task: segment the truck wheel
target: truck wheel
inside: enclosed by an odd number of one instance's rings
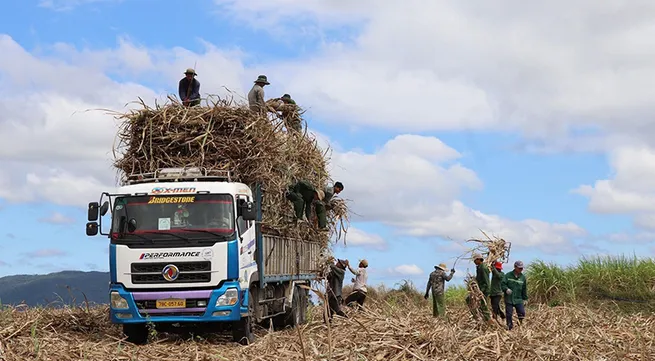
[[[286,325],[293,327],[306,323],[307,299],[307,295],[306,291],[302,288],[296,286],[292,300],[292,306],[290,312],[286,316]]]
[[[252,316],[254,309],[254,305],[256,301],[252,296],[257,294],[249,292],[248,303],[248,316],[240,318],[241,320],[234,322],[232,326],[232,331],[233,341],[245,345],[254,342],[255,338],[253,331],[253,323]]]
[[[148,339],[148,330],[145,323],[138,323],[136,324],[123,324],[123,332],[126,337],[128,342],[138,345],[142,345],[147,343]]]

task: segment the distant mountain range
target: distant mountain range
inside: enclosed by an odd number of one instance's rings
[[[0,278],[0,304],[9,305],[17,305],[23,303],[29,306],[47,306],[59,307],[63,305],[84,304],[85,300],[93,304],[108,304],[108,292],[110,277],[108,272],[63,271],[41,275],[13,275]]]

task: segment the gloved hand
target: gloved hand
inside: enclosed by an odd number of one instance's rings
[[[427,300],[429,296],[430,295],[426,293],[424,296],[424,300],[425,298]]]
[[[451,270],[451,273],[455,273],[455,269],[453,267]]]
[[[512,294],[512,290],[508,288],[505,293],[508,295],[511,295]]]

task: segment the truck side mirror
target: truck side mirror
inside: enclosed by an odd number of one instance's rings
[[[100,216],[102,216],[106,215],[106,214],[109,209],[109,202],[107,201],[105,201],[102,205],[99,210]]]
[[[256,211],[253,202],[244,202],[240,207],[242,219],[246,221],[251,221],[256,220]]]
[[[87,236],[94,236],[98,234],[98,223],[96,222],[88,222],[86,225],[86,232]]]
[[[137,223],[136,219],[132,218],[128,221],[127,228],[128,232],[132,233],[133,232],[137,229]]]
[[[99,203],[97,202],[92,202],[88,204],[88,221],[93,222],[93,221],[97,221],[99,217]]]

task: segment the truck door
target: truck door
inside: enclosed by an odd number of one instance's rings
[[[255,258],[256,253],[255,250],[256,246],[254,221],[246,221],[240,216],[236,219],[238,231],[240,236],[239,251],[240,277],[242,283],[242,287],[248,287],[250,282],[250,278],[257,269]],[[238,206],[242,202],[246,202],[251,201],[251,197],[245,194],[236,194],[236,202]]]

